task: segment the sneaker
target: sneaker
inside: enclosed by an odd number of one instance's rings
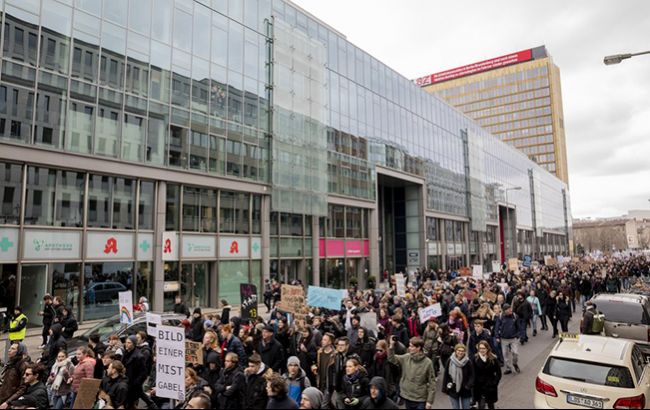
[[[521,371],[519,367],[517,366],[519,365],[515,365],[513,366],[516,373],[520,373]]]
[[[505,371],[504,374],[505,375],[507,375],[512,374],[512,370],[509,369]]]
[[[47,346],[43,344],[44,345],[40,345],[39,348],[40,349],[42,350],[43,349]]]

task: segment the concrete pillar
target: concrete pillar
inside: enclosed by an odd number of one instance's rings
[[[268,195],[263,195],[261,204],[262,222],[261,230],[262,234],[262,278],[263,282],[270,278],[270,224],[271,202],[271,197]]]
[[[369,274],[375,276],[377,280],[376,284],[378,285],[383,279],[383,274],[380,270],[379,255],[379,238],[380,234],[379,229],[379,213],[378,208],[369,209],[368,224],[369,246]]]
[[[319,216],[312,216],[311,222],[312,238],[312,284],[316,286],[320,286],[320,270],[319,243],[320,239],[319,222]]]
[[[164,311],[164,273],[163,250],[163,233],[165,230],[166,218],[165,220],[166,198],[166,181],[159,181],[156,196],[155,205],[154,236],[154,273],[153,299],[152,301],[153,311],[160,312]]]

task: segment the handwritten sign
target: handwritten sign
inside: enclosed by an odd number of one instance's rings
[[[132,291],[127,291],[118,293],[119,303],[119,307],[120,323],[130,325],[133,320],[133,310]]]
[[[344,295],[343,290],[333,289],[314,286],[309,286],[308,291],[308,305],[312,307],[320,307],[332,310],[341,310],[341,303]]]
[[[304,289],[300,286],[289,285],[283,284],[281,287],[281,300],[278,304],[278,308],[283,311],[294,314],[305,314],[307,309],[305,303]]]
[[[97,395],[99,391],[101,381],[100,379],[86,378],[82,378],[74,404],[72,409],[88,409],[92,408],[96,400]]]
[[[510,258],[508,261],[508,269],[512,271],[517,271],[519,267],[519,260],[516,258]]]
[[[459,270],[459,274],[461,277],[465,277],[472,276],[472,270],[468,267],[461,267]]]
[[[478,280],[482,280],[483,278],[483,266],[481,265],[472,265],[472,277]]]
[[[185,398],[185,336],[183,328],[167,326],[158,326],[157,330],[156,345],[156,396],[178,400],[182,402]]]
[[[434,317],[438,317],[442,316],[442,311],[440,302],[418,310],[421,323],[427,322],[430,318]]]
[[[377,314],[374,312],[368,312],[359,314],[360,320],[360,326],[367,329],[367,330],[372,331],[376,336],[378,333]]]
[[[395,279],[397,291],[397,295],[401,297],[406,297],[406,279],[403,274],[399,273],[400,274],[395,274]]]
[[[245,284],[241,283],[240,286],[241,310],[241,319],[245,320],[248,319],[254,319],[258,317],[258,313],[257,310],[258,304],[257,287],[252,284]]]
[[[203,356],[202,345],[200,342],[186,341],[185,344],[185,362],[188,364],[192,364],[196,363],[199,365],[203,365]]]
[[[500,265],[499,261],[493,261],[491,262],[492,268],[492,272],[495,273],[499,273],[501,269],[501,263]]]

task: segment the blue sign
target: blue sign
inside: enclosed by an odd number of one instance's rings
[[[310,307],[320,307],[332,310],[341,310],[341,305],[345,290],[333,289],[313,286],[309,286],[308,291],[308,298],[307,302]]]
[[[523,266],[528,268],[531,267],[532,263],[532,257],[529,255],[525,255],[523,258]]]

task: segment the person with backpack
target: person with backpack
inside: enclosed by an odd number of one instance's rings
[[[283,379],[287,382],[288,388],[288,396],[297,403],[300,403],[302,393],[307,387],[311,387],[311,384],[307,375],[300,365],[300,360],[295,356],[291,356],[287,361],[287,372],[282,375]]]
[[[495,332],[497,339],[497,343],[501,343],[505,364],[506,370],[503,374],[511,374],[513,367],[516,373],[521,373],[518,364],[518,359],[520,328],[520,323],[516,315],[513,313],[512,308],[508,303],[503,305],[504,312],[503,316],[498,319],[495,328]]]
[[[604,328],[604,316],[597,312],[596,305],[591,302],[586,302],[586,310],[583,316],[581,323],[580,330],[581,334],[590,335],[600,335]]]

